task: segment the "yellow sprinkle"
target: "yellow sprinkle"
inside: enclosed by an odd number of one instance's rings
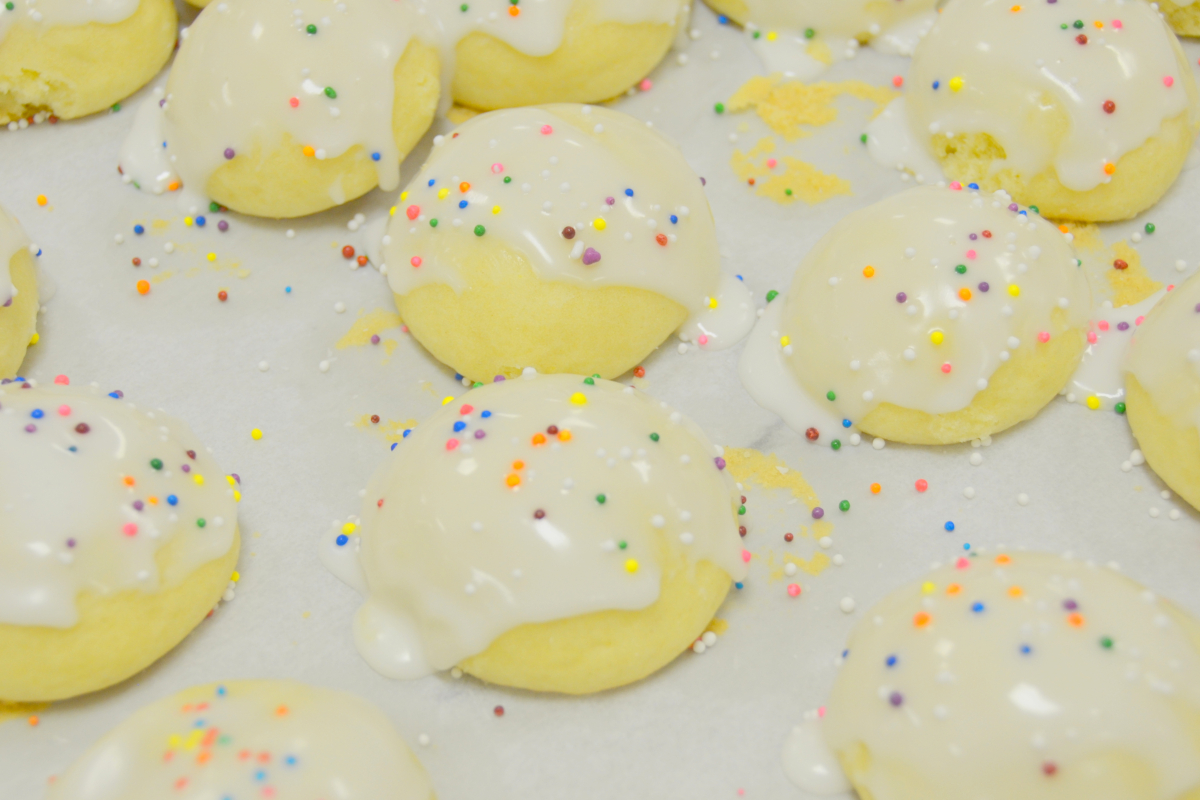
[[[936,592],[936,585],[931,582],[924,582],[922,585],[922,593],[927,595]]]
[[[707,300],[707,306],[711,309],[716,309],[718,306],[718,301],[716,298],[710,297]]]
[[[35,332],[32,336],[30,342],[30,346],[35,345],[39,342],[40,338],[39,334]]]
[[[192,226],[194,221],[192,217],[188,216],[184,218],[184,222],[185,226]]]
[[[216,262],[217,256],[215,253],[209,252],[206,257],[209,262]]]
[[[198,485],[204,485],[204,479],[203,475],[198,474],[193,477],[194,482]]]
[[[448,196],[449,192],[449,188],[443,188],[438,191],[438,199],[444,199]]]
[[[587,405],[587,397],[583,393],[577,392],[572,394],[570,398],[570,403],[577,405]]]
[[[357,527],[354,523],[348,522],[343,525],[341,530],[343,534],[350,535],[354,533]]]
[[[47,196],[40,194],[36,197],[36,201],[39,206],[45,206],[48,202]]]
[[[1086,403],[1087,407],[1092,410],[1097,410],[1100,406],[1100,400],[1095,396],[1091,396],[1087,398]]]
[[[605,230],[607,226],[606,221],[602,218],[596,218],[593,222],[593,226],[596,230],[601,231]]]
[[[182,740],[178,734],[173,734],[168,737],[168,744],[171,749],[178,748],[182,743]]]
[[[402,192],[399,198],[401,202],[405,201],[409,195],[409,193],[407,190]],[[395,209],[393,205],[393,213]]]
[[[443,399],[442,404],[443,406],[448,404],[454,400],[455,398],[452,396],[448,396]]]
[[[790,344],[790,337],[786,336],[782,336],[780,340],[781,346],[786,347]]]
[[[231,581],[236,583],[236,582],[240,581],[240,572],[234,571],[231,576]]]
[[[397,209],[397,206],[392,206],[389,210],[389,216],[394,216],[395,213]],[[402,193],[402,200],[404,196]]]
[[[251,435],[254,440],[259,440],[263,437],[263,433],[260,429],[256,428],[251,431]]]
[[[633,559],[630,559],[625,562],[625,568],[628,572],[632,574],[637,572],[639,568],[639,564],[637,560]]]
[[[302,149],[303,154],[308,157],[313,157],[315,154],[315,149],[309,145],[305,145]]]
[[[931,333],[930,337],[930,341],[935,345],[940,345],[944,340],[944,332],[936,330]]]
[[[768,41],[775,41],[779,35],[775,31],[768,32],[766,37]]]
[[[963,87],[965,82],[963,78],[959,76],[954,76],[949,82],[949,88],[954,92],[960,91]]]
[[[500,213],[501,209],[502,208],[498,205],[492,207],[492,213],[495,215]]]
[[[234,490],[233,495],[235,502],[240,502],[241,498],[241,494],[239,490]]]
[[[235,486],[236,482],[232,475],[227,475],[226,477],[227,483],[231,486]]]
[[[1020,287],[1014,284],[1008,287],[1008,292],[1011,296],[1015,297],[1019,296],[1020,292]]]

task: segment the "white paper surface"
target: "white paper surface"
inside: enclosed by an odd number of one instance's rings
[[[752,402],[737,380],[739,349],[679,355],[674,339],[647,360],[645,380],[630,380],[691,416],[719,443],[777,453],[813,484],[834,526],[832,548],[846,559],[817,578],[798,575],[804,594],[794,599],[765,573],[768,554],[809,556],[819,546],[803,535],[786,545],[781,536],[811,522],[804,504],[750,490],[747,547],[757,555],[748,584],[719,612],[730,628],[707,654],[684,653],[672,666],[635,686],[588,698],[540,696],[442,676],[410,683],[392,682],[372,672],[353,649],[350,624],[360,599],[321,566],[316,545],[333,522],[359,512],[358,492],[388,452],[380,434],[353,425],[365,415],[422,420],[463,387],[408,336],[393,328],[381,335],[400,340],[389,359],[383,346],[334,349],[360,312],[394,308],[384,280],[373,268],[352,271],[339,252],[346,243],[363,252],[365,236],[345,228],[357,212],[376,220],[395,198],[378,193],[311,219],[278,223],[210,213],[205,229],[186,228],[172,198],[144,196],[119,181],[116,153],[148,89],[125,102],[122,112],[0,134],[0,199],[44,250],[40,263],[59,288],[40,322],[41,342],[30,351],[24,374],[46,382],[58,374],[124,391],[129,399],[186,419],[226,470],[242,476],[241,528],[244,543],[237,596],[160,663],[121,686],[43,710],[36,728],[21,720],[0,724],[0,798],[31,800],[99,736],[146,702],[197,683],[251,677],[289,677],[363,694],[386,712],[425,764],[441,798],[800,798],[779,764],[782,744],[805,710],[823,705],[846,634],[877,599],[970,543],[1065,550],[1121,568],[1196,614],[1200,612],[1200,517],[1184,503],[1159,496],[1164,487],[1148,468],[1119,469],[1135,445],[1123,417],[1054,401],[1036,420],[996,437],[979,466],[970,466],[971,445],[941,448],[846,446],[839,452],[812,445]],[[786,149],[852,182],[854,196],[784,208],[754,194],[731,173],[729,156],[769,132],[753,115],[715,115],[711,109],[762,67],[743,37],[701,6],[683,66],[674,52],[652,77],[654,88],[617,104],[675,138],[708,185],[727,269],[743,275],[761,304],[767,289],[785,290],[803,253],[843,215],[909,185],[872,162],[858,141],[867,106],[843,97],[842,119]],[[1134,222],[1104,227],[1110,243],[1153,221],[1158,229],[1137,246],[1151,275],[1177,283],[1200,261],[1200,229],[1193,223],[1200,173],[1191,169],[1155,209]],[[826,76],[883,84],[907,69],[906,59],[865,51]],[[136,280],[169,273],[145,298],[134,291]],[[167,230],[135,237],[132,226],[168,220]],[[410,177],[427,150],[428,141],[404,165]],[[848,595],[858,607],[849,615],[838,608]],[[1200,45],[1185,45],[1194,65]]]

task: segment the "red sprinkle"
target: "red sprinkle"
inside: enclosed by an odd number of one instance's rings
[[[226,291],[222,290],[218,292],[218,298],[220,302],[224,302],[228,299],[228,295]]]
[[[789,543],[793,541],[794,537],[793,533],[789,532],[784,534],[784,540]]]
[[[505,709],[502,705],[498,705],[494,707],[493,712],[496,717],[503,717],[505,713]]]
[[[359,255],[357,258],[357,264],[361,267],[366,266],[368,262],[367,256],[363,255]]]
[[[344,258],[349,259],[353,258],[355,254],[355,250],[352,246],[347,245],[342,248],[342,254]]]
[[[811,427],[806,430],[805,434],[806,438],[810,441],[817,441],[819,437],[819,432],[815,427]]]
[[[645,370],[643,366],[639,366],[634,369],[634,375],[639,378],[645,377]]]

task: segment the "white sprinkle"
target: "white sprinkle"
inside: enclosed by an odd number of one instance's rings
[[[1019,493],[1017,497],[1017,501],[1019,505],[1023,506],[1027,506],[1031,500],[1028,495],[1024,493]]]
[[[265,360],[259,362],[258,366],[259,372],[265,372],[269,370],[269,363]]]
[[[972,487],[967,486],[963,491],[963,496],[967,499],[973,499],[976,495],[976,490]]]
[[[286,232],[286,237],[290,239],[295,237],[295,230],[289,228]]]
[[[114,238],[115,243],[119,245],[124,243],[124,236],[118,232]]]
[[[872,447],[876,450],[882,450],[886,446],[886,442],[883,438],[876,437],[872,442]]]
[[[1134,449],[1130,456],[1130,462],[1135,466],[1140,466],[1146,462],[1144,456],[1140,449]]]
[[[1126,460],[1121,463],[1120,468],[1122,471],[1127,473],[1131,471],[1134,465],[1128,460]]]
[[[1173,521],[1178,521],[1181,517],[1181,512],[1177,509],[1171,509],[1168,514],[1168,517]]]
[[[324,360],[319,363],[318,367],[320,372],[325,373],[329,371],[331,365],[328,360]]]
[[[693,644],[692,649],[695,653],[700,654],[704,653],[707,647],[701,640],[698,640]]]
[[[911,361],[916,359],[916,353],[914,347],[907,347],[903,352],[903,356],[906,360]]]
[[[429,736],[425,733],[421,733],[418,737],[418,742],[422,747],[426,747],[430,745],[431,740]],[[459,676],[461,676],[461,671],[459,671]]]
[[[851,613],[856,609],[856,604],[852,597],[847,596],[842,598],[839,604],[840,609],[847,614]]]
[[[681,534],[679,538],[682,544],[686,545],[690,545],[694,543],[694,536],[689,532],[685,532]]]
[[[174,253],[175,248],[175,244],[169,241],[164,244],[164,251],[168,254]]]
[[[983,463],[983,458],[981,454],[977,453],[973,453],[970,457],[969,461],[972,466],[978,466]]]
[[[835,566],[842,566],[845,560],[843,555],[839,553],[834,555],[831,560]]]
[[[785,564],[784,570],[785,574],[790,577],[793,576],[797,573],[798,569],[797,564],[790,562]]]
[[[653,528],[660,529],[665,526],[665,518],[661,515],[654,515],[650,521]]]
[[[823,549],[827,549],[831,547],[833,543],[831,537],[826,536],[819,538],[818,543]]]
[[[858,446],[861,442],[861,436],[857,433],[853,433],[850,437],[850,442],[852,446]]]
[[[346,312],[346,307],[344,303],[339,301],[334,305],[334,309],[336,313],[340,314]]]
[[[701,636],[701,640],[707,647],[711,648],[717,641],[717,635],[712,631],[707,631]]]
[[[1158,507],[1151,507],[1149,510],[1149,514],[1151,518],[1157,518],[1160,513]]]

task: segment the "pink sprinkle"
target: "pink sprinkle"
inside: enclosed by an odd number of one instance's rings
[[[132,537],[136,535],[138,531],[138,528],[136,524],[131,522],[123,526],[123,530],[124,534],[128,537]]]
[[[296,97],[291,97],[289,101],[289,105],[293,108],[297,108],[300,103],[299,99]]]
[[[707,344],[709,340],[708,336],[705,334],[703,334],[698,337],[698,343],[703,346]]]
[[[960,570],[964,570],[970,567],[970,561],[965,557],[960,557],[956,562],[955,567]]]
[[[452,438],[447,441],[445,446],[447,451],[453,451],[459,446],[460,442],[456,438]]]
[[[1087,334],[1087,340],[1090,344],[1094,344],[1097,342],[1098,338],[1097,334],[1094,331]]]
[[[1097,326],[1100,330],[1105,332],[1109,330],[1109,322],[1102,320],[1097,323]]]
[[[892,82],[894,87],[899,88],[903,85],[904,81],[903,76],[897,75],[893,77]]]
[[[949,188],[954,191],[961,191],[962,187],[961,183],[957,181],[950,182]]]
[[[415,205],[410,205],[406,210],[406,215],[409,220],[414,220],[419,216],[420,212],[419,206]]]
[[[1145,318],[1144,316],[1138,316],[1135,320],[1135,324],[1136,326],[1140,326],[1143,322]]]
[[[1037,337],[1040,343],[1047,343],[1050,339],[1050,333],[1045,331],[1041,331]]]
[[[1170,76],[1165,76],[1163,79],[1163,85],[1169,88],[1173,86],[1174,82],[1174,78]]]
[[[826,713],[826,707],[822,706],[817,709],[818,718],[823,718]]]
[[[977,255],[976,251],[972,249],[966,252],[966,257],[969,259],[976,259]]]
[[[744,563],[749,563],[753,555],[747,550],[743,550],[741,555]]]
[[[460,407],[460,415],[467,415],[473,412],[474,409],[472,405],[467,404]]]
[[[402,325],[401,328],[402,333],[408,333],[409,329],[407,325]]]
[[[639,85],[640,90],[644,92],[649,91],[653,86],[653,82],[649,79],[643,79]]]
[[[1123,28],[1123,24],[1121,20],[1113,20],[1111,24],[1112,27],[1118,30]]]
[[[71,416],[72,410],[70,406],[63,404],[58,409],[58,414],[63,417]]]
[[[773,169],[777,166],[777,160],[773,158],[769,158],[766,163],[768,168]]]
[[[417,256],[413,256],[410,260],[410,264],[415,268],[419,268],[423,262],[421,257]]]
[[[504,166],[499,163],[495,163],[491,166],[491,170],[493,174],[501,174],[504,170]]]
[[[941,365],[941,370],[944,374],[948,374],[951,372],[952,368],[951,364],[948,362]]]
[[[64,375],[59,375],[55,377],[54,382],[57,385],[69,385],[70,382],[68,376]]]
[[[549,135],[553,133],[553,128],[547,124],[542,126],[540,130],[543,135]]]
[[[797,584],[788,584],[787,593],[792,597],[798,597],[801,593],[801,587]]]

